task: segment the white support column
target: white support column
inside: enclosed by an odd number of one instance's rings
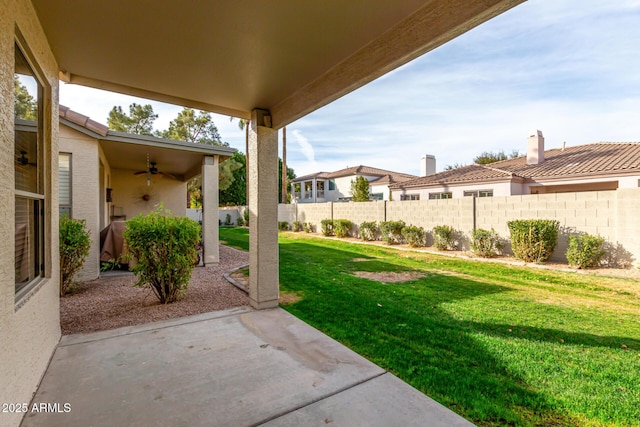
[[[219,194],[218,179],[218,170],[219,156],[207,156],[203,159],[202,172],[202,197],[203,209],[202,224],[203,230],[204,252],[203,260],[204,265],[217,264],[219,261],[219,240],[218,217]]]
[[[258,309],[274,308],[278,306],[279,286],[279,271],[277,215],[278,209],[278,185],[279,181],[278,166],[278,132],[270,127],[270,118],[268,111],[262,110],[253,110],[249,135],[249,156],[251,160],[249,172],[250,246],[250,281],[249,298],[251,306]]]

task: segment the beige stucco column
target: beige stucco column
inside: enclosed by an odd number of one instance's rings
[[[270,128],[270,118],[267,111],[261,110],[253,110],[249,135],[249,156],[251,160],[249,172],[250,246],[250,281],[249,298],[251,306],[259,309],[278,307],[279,283],[278,270],[279,266],[278,247],[277,213],[278,203],[278,137],[277,130]]]
[[[207,156],[203,159],[202,174],[202,194],[203,212],[202,221],[204,248],[203,264],[207,265],[219,262],[219,244],[218,211],[219,198],[218,187],[218,170],[219,156]]]

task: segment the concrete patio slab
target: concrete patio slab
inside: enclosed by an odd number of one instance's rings
[[[471,425],[463,419],[362,357],[281,309],[257,311],[242,308],[98,333],[63,337],[32,403],[50,404],[44,412],[30,411],[21,426],[247,426],[265,424],[278,426],[321,425],[335,420],[335,425],[448,425]]]

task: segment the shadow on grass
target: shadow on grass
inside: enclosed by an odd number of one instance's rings
[[[375,258],[354,266],[353,258],[363,258],[362,253],[339,249],[315,242],[300,243],[288,241],[280,244],[280,281],[286,289],[303,293],[303,301],[286,307],[288,311],[350,347],[357,352],[390,371],[431,397],[471,420],[482,425],[567,425],[576,424],[555,410],[557,402],[550,396],[537,392],[472,336],[472,323],[457,320],[441,305],[458,300],[511,291],[507,287],[463,278],[434,273],[416,281],[388,285],[342,273],[364,268],[368,271],[416,271],[408,265],[400,265]]]

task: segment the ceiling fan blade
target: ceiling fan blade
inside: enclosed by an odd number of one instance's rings
[[[147,174],[149,172],[147,171],[137,171],[139,172],[134,172],[134,176],[135,175]]]
[[[164,176],[166,176],[172,179],[178,179],[173,175],[172,174],[165,172],[159,172],[159,175]]]

